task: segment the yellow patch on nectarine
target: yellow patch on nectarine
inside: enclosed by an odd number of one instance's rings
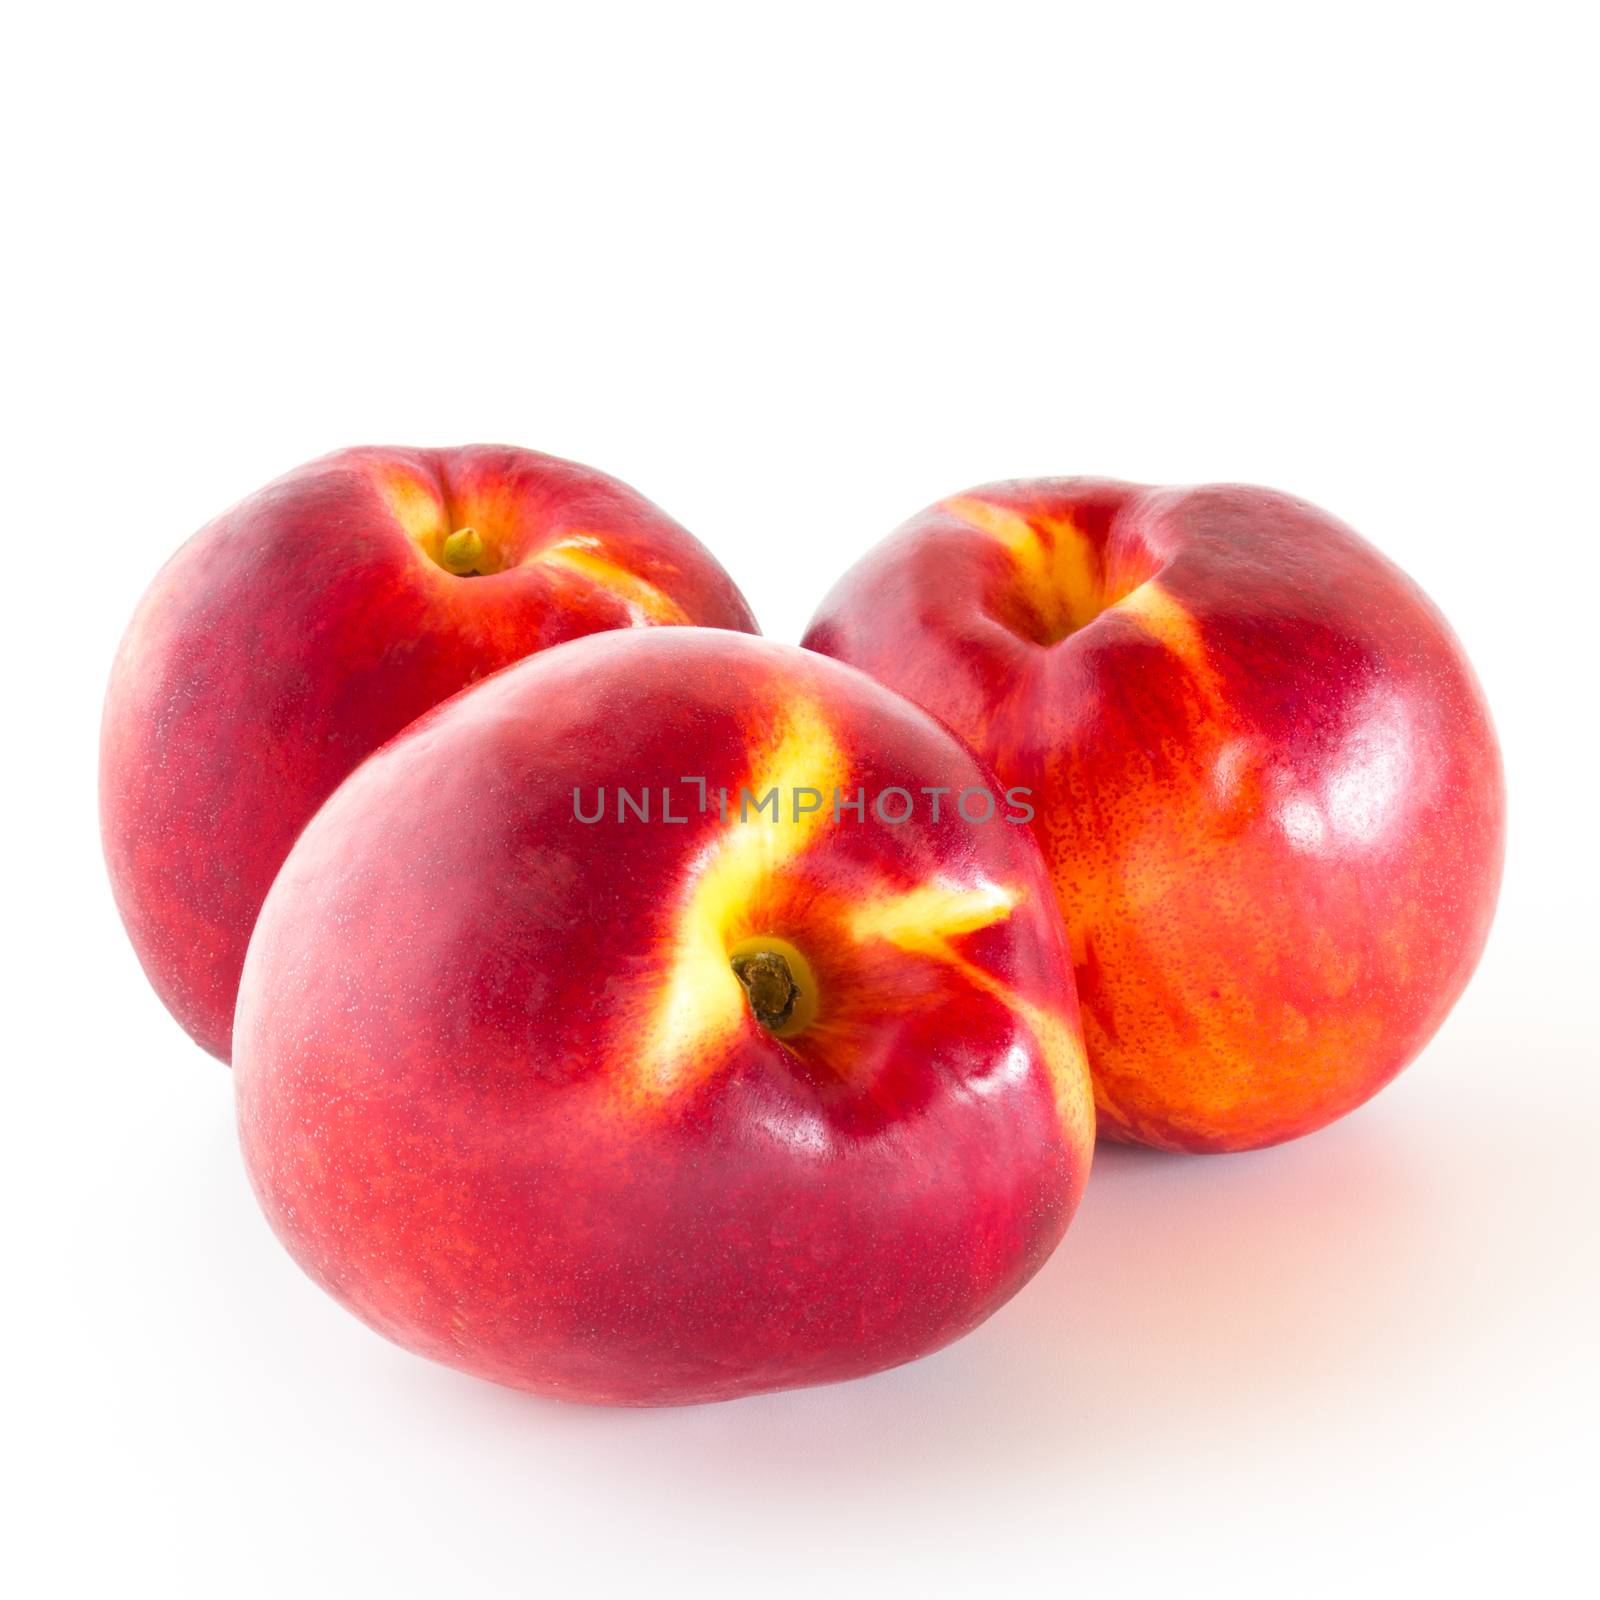
[[[578,574],[610,592],[625,605],[635,625],[685,624],[690,620],[675,600],[651,583],[607,558],[600,539],[592,534],[576,532],[538,552],[532,559],[540,564]]]
[[[997,540],[1007,551],[1017,568],[1021,595],[1040,623],[1039,643],[1055,642],[1085,625],[1104,609],[1106,601],[1092,544],[1069,517],[1031,517],[968,495],[945,502],[945,510]]]
[[[958,889],[935,883],[863,904],[850,919],[850,934],[858,941],[881,938],[902,950],[934,959],[960,972],[969,983],[1021,1017],[1038,1042],[1055,1091],[1058,1110],[1068,1134],[1086,1146],[1092,1139],[1092,1118],[1084,1089],[1088,1076],[1087,1060],[1076,1031],[1055,1013],[1028,1000],[957,950],[952,941],[1009,917],[1020,896],[1001,885],[988,882],[974,889]]]
[[[755,809],[742,821],[738,795],[729,794],[727,823],[693,864],[687,897],[670,936],[676,950],[639,1058],[636,1088],[649,1098],[662,1099],[690,1085],[715,1066],[714,1045],[729,1038],[750,1016],[743,990],[730,963],[734,951],[754,937],[779,934],[763,922],[770,886],[783,868],[809,847],[832,814],[783,804],[800,787],[828,792],[847,786],[848,760],[818,708],[799,698],[787,707],[776,736],[765,750],[753,754],[747,788],[756,801],[776,787],[779,797],[775,818]]]

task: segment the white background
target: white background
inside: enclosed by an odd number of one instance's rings
[[[6,1456],[17,1473],[1,1555],[16,1595],[1029,1594],[1423,1592],[1478,1583],[1560,1594],[1591,1578],[1597,1416],[1596,671],[1594,64],[1580,5],[474,5],[38,6],[6,25],[4,385],[7,500],[5,974]],[[837,571],[924,502],[994,476],[1087,471],[1153,481],[1249,479],[1300,492],[1351,521],[1419,578],[1454,621],[1480,671],[1503,734],[1513,811],[1509,871],[1494,939],[1473,987],[1423,1058],[1367,1109],[1297,1146],[1225,1159],[1103,1153],[1074,1230],[1038,1280],[973,1337],[914,1367],[843,1387],[672,1413],[584,1411],[493,1389],[388,1347],[303,1280],[258,1217],[235,1153],[228,1072],[190,1046],[143,984],[104,887],[93,813],[97,705],[120,628],[160,561],[208,516],[296,462],[349,442],[449,443],[514,441],[593,462],[656,497],[725,559],[772,635],[793,640]]]

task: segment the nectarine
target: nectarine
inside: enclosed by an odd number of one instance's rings
[[[1002,780],[1034,790],[1035,822],[1069,928],[1103,1133],[1181,1150],[1237,1150],[1303,1135],[1361,1104],[1419,1052],[1466,984],[1485,942],[1500,880],[1505,819],[1501,764],[1485,701],[1466,658],[1440,613],[1407,577],[1349,528],[1304,502],[1260,488],[1160,489],[1082,478],[998,483],[953,497],[918,515],[841,579],[816,614],[804,643],[861,667],[935,713],[994,765]]]
[[[993,789],[990,773],[929,716],[852,669],[787,645],[697,628],[606,634],[560,646],[503,673],[425,716],[351,775],[300,837],[266,899],[245,964],[236,1029],[235,1082],[244,1159],[271,1224],[310,1275],[369,1324],[410,1349],[488,1379],[570,1399],[637,1404],[709,1400],[860,1375],[929,1352],[979,1323],[1035,1272],[1067,1226],[1090,1163],[1093,1112],[1065,939],[1042,858],[1026,825],[968,822],[943,796]]]
[[[227,1060],[239,971],[257,911],[294,838],[344,776],[415,717],[468,684],[546,646],[603,629],[689,623],[753,631],[756,623],[731,579],[686,531],[637,493],[596,470],[521,449],[474,447],[454,450],[351,449],[291,471],[203,528],[168,563],[141,602],[116,657],[104,710],[101,750],[101,830],[116,901],[144,969],[173,1015],[207,1051]]]

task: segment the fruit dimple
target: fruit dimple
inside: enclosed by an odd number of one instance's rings
[[[687,625],[694,620],[677,599],[618,560],[602,533],[580,529],[553,536],[503,492],[493,493],[472,485],[453,495],[418,468],[387,463],[375,478],[392,515],[416,548],[439,569],[455,577],[487,576],[514,568],[540,568],[565,583],[602,590],[623,606],[632,625]]]
[[[1009,556],[1007,575],[987,598],[990,615],[1017,636],[1044,649],[1062,642],[1138,590],[1154,572],[1153,565],[1123,563],[1119,566],[1108,561],[1105,543],[1067,513],[1023,512],[970,494],[945,501],[944,509],[971,527],[989,536]]]
[[[499,571],[506,565],[504,518],[495,514],[495,506],[484,504],[455,505],[448,501],[443,487],[418,468],[390,463],[377,472],[377,483],[392,514],[418,550],[442,571],[456,577],[486,576]]]

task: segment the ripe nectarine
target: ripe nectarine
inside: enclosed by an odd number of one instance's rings
[[[522,449],[478,447],[448,450],[351,449],[291,471],[204,527],[167,564],[139,605],[112,669],[101,741],[101,830],[116,901],[147,976],[176,1018],[204,1048],[227,1060],[239,971],[258,909],[291,844],[317,808],[360,761],[423,712],[473,681],[549,645],[603,629],[693,623],[755,632],[755,622],[733,582],[689,534],[639,494],[596,470]]]
[[[304,1268],[347,1307],[402,1345],[474,1374],[551,1395],[610,1403],[683,1403],[845,1378],[912,1359],[968,1331],[1028,1280],[1067,1227],[1089,1165],[1094,1119],[1065,939],[1042,858],[1026,825],[971,822],[927,796],[993,788],[989,772],[929,716],[850,668],[789,646],[707,629],[671,629],[585,638],[521,663],[425,716],[351,776],[305,830],[268,895],[245,962],[236,1029],[235,1080],[244,1159],[271,1224]]]
[[[848,572],[825,599],[803,642],[863,668],[939,716],[1012,783],[1033,789],[1037,829],[1069,927],[1102,1131],[1113,1137],[1184,1150],[1236,1150],[1294,1138],[1349,1112],[1391,1079],[1428,1041],[1467,982],[1485,942],[1502,870],[1504,803],[1500,757],[1484,699],[1459,643],[1419,588],[1353,531],[1305,502],[1255,487],[1156,489],[1084,478],[998,483],[953,497],[920,514]]]

